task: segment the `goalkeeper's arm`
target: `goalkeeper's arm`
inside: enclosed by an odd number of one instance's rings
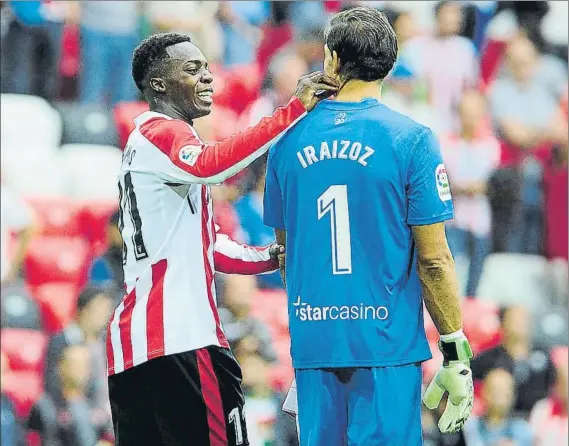
[[[462,319],[457,279],[453,259],[448,246],[443,222],[434,224],[413,227],[413,234],[417,248],[418,258],[418,271],[426,307],[441,336],[439,345],[444,357],[443,367],[435,376],[426,391],[423,400],[428,408],[433,409],[437,407],[445,393],[449,392],[449,400],[445,411],[439,422],[439,427],[442,432],[456,432],[461,428],[469,415],[473,404],[473,385],[469,364],[472,354],[470,346],[462,331]]]

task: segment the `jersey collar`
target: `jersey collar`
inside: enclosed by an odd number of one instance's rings
[[[170,120],[174,119],[164,114],[152,111],[145,111],[133,119],[134,124],[138,127],[143,124],[147,121],[153,118],[162,118]]]
[[[363,100],[356,102],[352,102],[338,101],[327,99],[323,100],[319,105],[320,106],[327,109],[338,110],[346,110],[363,109],[373,107],[381,104],[381,102],[374,98],[364,98]]]

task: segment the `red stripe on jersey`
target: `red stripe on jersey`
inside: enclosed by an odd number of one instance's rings
[[[107,326],[106,339],[107,364],[107,368],[109,372],[114,372],[114,368],[115,364],[114,359],[114,352],[112,344],[111,333],[111,325],[114,319],[114,313],[110,320]]]
[[[293,98],[286,106],[277,108],[271,117],[263,118],[258,124],[220,142],[212,144],[206,144],[198,138],[192,127],[184,121],[177,119],[168,119],[160,117],[150,119],[140,126],[139,130],[144,137],[161,151],[168,156],[177,167],[198,178],[206,178],[215,176],[228,171],[238,163],[248,158],[264,147],[288,128],[306,113],[305,107],[298,98]],[[184,149],[185,153],[180,153]]]
[[[119,330],[123,355],[124,367],[125,370],[133,366],[133,353],[131,333],[131,326],[132,314],[136,300],[136,288],[134,288],[124,299],[124,307],[120,315],[119,322]]]
[[[260,274],[278,269],[278,261],[271,259],[264,261],[257,262],[253,261],[247,261],[237,258],[232,258],[218,251],[214,252],[214,262],[216,271],[228,274],[255,275]]]
[[[228,348],[229,345],[221,327],[219,316],[213,294],[212,289],[214,277],[213,270],[209,255],[209,249],[212,243],[212,238],[213,234],[210,225],[208,224],[209,218],[209,214],[207,190],[207,186],[203,185],[201,197],[202,205],[202,234],[203,256],[206,279],[206,286],[208,298],[211,310],[213,314],[216,326],[216,333],[218,341],[221,347]]]
[[[218,380],[214,370],[211,358],[208,350],[204,348],[196,351],[197,363],[202,395],[206,406],[209,431],[210,446],[228,446],[225,418],[222,399]]]
[[[167,260],[163,259],[152,265],[152,285],[149,296],[146,309],[147,317],[146,336],[147,334],[147,355],[149,360],[164,354],[165,345],[164,342],[164,280],[167,268]]]

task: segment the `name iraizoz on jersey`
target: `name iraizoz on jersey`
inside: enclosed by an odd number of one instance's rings
[[[368,160],[374,153],[374,149],[358,141],[340,140],[334,140],[330,142],[324,141],[315,146],[311,145],[305,147],[296,153],[298,160],[304,169],[307,167],[321,161],[333,159],[344,159],[358,162],[363,166],[368,166]]]

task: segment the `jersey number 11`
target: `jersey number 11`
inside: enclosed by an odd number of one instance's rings
[[[347,189],[347,185],[332,185],[317,199],[318,219],[322,219],[326,214],[330,213],[331,242],[333,270],[334,275],[352,274],[352,268],[350,228]]]

